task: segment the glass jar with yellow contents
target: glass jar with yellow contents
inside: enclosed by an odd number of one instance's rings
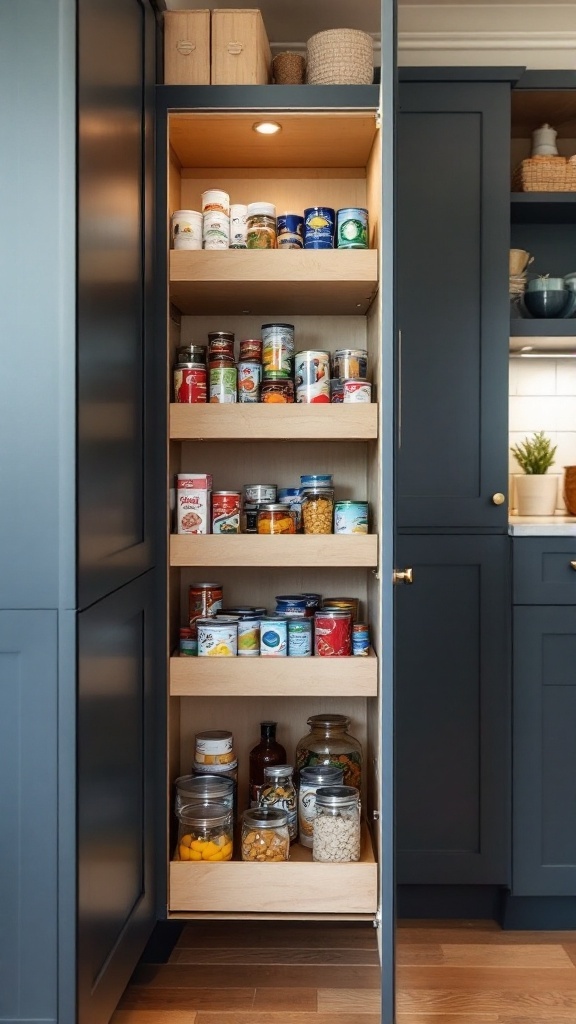
[[[196,803],[186,805],[178,811],[179,826],[178,831],[178,859],[185,861],[194,861],[215,862],[231,860],[233,851],[233,821],[231,808],[222,803]]]
[[[294,511],[287,508],[284,504],[274,503],[266,503],[259,506],[257,526],[258,534],[294,534],[296,531],[296,517]]]

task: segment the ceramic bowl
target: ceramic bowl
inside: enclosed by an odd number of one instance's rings
[[[562,287],[549,287],[545,289],[533,289],[527,288],[524,294],[524,302],[527,309],[532,316],[538,318],[562,318],[572,305],[573,294],[571,290],[565,287],[562,279]]]

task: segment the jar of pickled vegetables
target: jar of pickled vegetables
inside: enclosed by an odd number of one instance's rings
[[[296,534],[296,517],[294,512],[282,504],[276,503],[267,503],[259,506],[257,526],[258,534]]]
[[[243,861],[266,863],[288,861],[290,843],[288,829],[288,819],[285,811],[274,808],[266,808],[258,807],[243,811],[242,828],[241,853]]]
[[[260,399],[262,403],[275,404],[294,404],[294,381],[283,371],[267,371],[264,379],[261,384]]]
[[[233,850],[233,826],[232,811],[229,806],[221,803],[194,803],[180,808],[178,812],[179,825],[178,830],[178,855],[180,860],[214,862],[231,860]]]
[[[351,720],[343,714],[317,714],[308,718],[307,722],[311,731],[298,742],[296,750],[296,768],[298,772],[305,766],[332,765],[343,769],[343,784],[361,789],[362,749],[360,742],[347,732]]]

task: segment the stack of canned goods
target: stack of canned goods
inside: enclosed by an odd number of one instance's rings
[[[275,612],[270,615],[265,607],[247,605],[222,608],[223,593],[221,583],[193,583],[189,589],[188,625],[182,628],[180,634],[180,656],[241,657],[323,657],[368,656],[370,646],[368,625],[360,621],[359,601],[355,598],[323,598],[320,594],[277,595]]]
[[[326,206],[315,206],[304,209],[303,213],[289,212],[278,214],[273,203],[261,201],[248,204],[231,204],[229,193],[219,189],[209,189],[201,194],[201,211],[189,210],[176,210],[171,218],[172,241],[174,249],[217,250],[232,249],[369,249],[368,209],[357,207],[336,209]]]
[[[235,358],[235,335],[227,331],[216,331],[208,333],[208,346],[193,344],[179,348],[174,369],[174,400],[179,403],[226,403],[313,404],[370,402],[372,389],[368,376],[368,354],[366,349],[340,349],[331,355],[327,350],[303,350],[295,353],[294,325],[286,323],[268,323],[261,326],[261,338],[240,340],[238,358]]]

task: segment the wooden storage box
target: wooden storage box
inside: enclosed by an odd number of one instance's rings
[[[271,54],[270,47],[260,10],[256,9],[217,9],[212,11],[211,83],[218,85],[257,85],[268,84],[271,80]]]
[[[210,9],[164,13],[164,84],[203,85],[210,84]]]

